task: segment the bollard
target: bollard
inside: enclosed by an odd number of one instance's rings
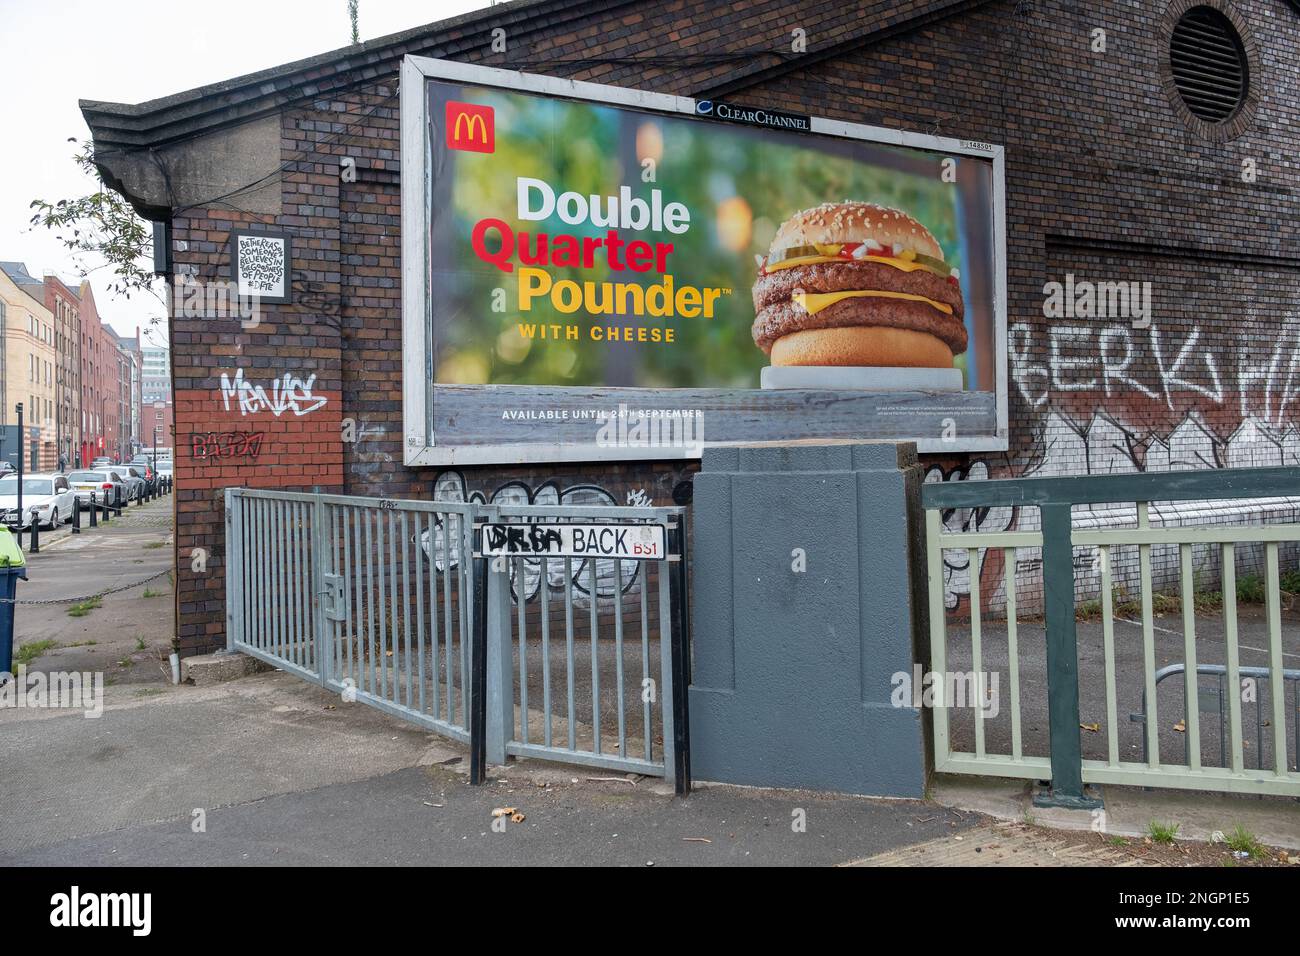
[[[93,490],[90,495],[89,515],[90,519],[90,527],[97,527],[98,496]]]
[[[35,554],[40,552],[39,537],[39,515],[36,508],[32,507],[30,511],[31,519],[29,553]]]
[[[71,530],[71,534],[80,534],[81,530],[80,511],[81,511],[80,500],[74,496],[74,504],[72,517]]]
[[[111,519],[111,507],[109,500],[110,491],[105,490],[103,501],[103,510],[102,521],[107,524]]]

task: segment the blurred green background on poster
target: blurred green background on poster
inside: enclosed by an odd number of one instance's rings
[[[431,304],[436,342],[434,381],[445,384],[493,384],[729,388],[756,388],[767,357],[752,341],[752,288],[757,276],[756,255],[765,255],[778,226],[795,212],[827,201],[860,200],[902,209],[933,232],[951,266],[960,269],[972,335],[970,349],[956,361],[964,370],[977,350],[992,347],[979,333],[978,316],[992,317],[992,303],[971,302],[968,279],[975,269],[992,274],[992,244],[986,215],[970,216],[968,208],[988,201],[962,192],[992,177],[987,162],[958,158],[966,168],[955,184],[940,176],[944,154],[841,138],[791,133],[436,82],[430,84],[430,116],[439,123],[449,100],[493,107],[495,147],[491,153],[454,150],[434,141]],[[549,298],[537,298],[527,314],[517,310],[518,253],[508,274],[481,260],[471,246],[471,233],[480,219],[499,218],[516,231],[600,237],[608,227],[566,224],[555,213],[542,222],[518,219],[516,178],[541,179],[560,192],[613,197],[624,184],[644,200],[659,188],[664,203],[681,202],[690,210],[690,228],[684,233],[621,230],[622,238],[674,243],[666,265],[675,285],[732,289],[718,300],[715,317],[594,316],[556,311]],[[592,269],[546,266],[553,280],[659,283],[659,273],[612,272],[601,254]],[[591,326],[672,326],[673,343],[595,342],[588,333]],[[577,340],[529,337],[520,333],[519,324],[580,326]],[[504,289],[504,312],[493,309],[496,289]],[[652,169],[654,182],[642,179]]]

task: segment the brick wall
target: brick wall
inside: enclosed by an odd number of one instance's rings
[[[963,13],[730,94],[730,99],[854,121],[1003,144],[1007,148],[1010,452],[930,461],[931,480],[1172,467],[1185,460],[1208,468],[1269,457],[1300,464],[1300,434],[1291,428],[1298,402],[1287,397],[1300,385],[1300,330],[1286,320],[1300,287],[1294,211],[1300,117],[1292,82],[1300,69],[1300,20],[1283,0],[1213,0],[1243,25],[1258,99],[1237,137],[1217,143],[1193,131],[1165,88],[1161,69],[1169,22],[1153,5],[1006,1],[974,6]],[[286,229],[294,236],[294,303],[267,309],[254,329],[225,318],[173,318],[178,501],[179,629],[182,651],[192,653],[222,640],[221,488],[231,484],[336,490],[363,495],[597,500],[667,504],[694,464],[665,463],[414,469],[402,466],[399,122],[394,74],[282,113],[282,214],[274,219],[239,212],[235,201],[179,215],[173,222],[177,267],[201,278],[225,278],[228,232],[260,223]],[[681,2],[644,8],[594,9],[578,30],[513,38],[510,53],[481,56],[489,64],[546,63],[541,71],[677,93],[699,92],[701,71],[629,64],[626,56],[785,46],[799,18],[786,4],[754,3],[730,8]],[[1146,328],[1121,320],[1044,316],[1044,285],[1069,274],[1082,280],[1151,282],[1153,311]],[[220,377],[241,371],[253,388],[288,382],[299,393],[311,374],[312,411],[249,411],[223,397]],[[807,36],[809,53],[839,40],[845,27],[832,21]],[[985,528],[1018,526],[1021,514],[995,511],[970,517]],[[1232,438],[1257,425],[1266,443],[1233,452]],[[975,569],[988,598],[996,600],[1000,568]],[[953,605],[969,595],[972,571],[951,575]],[[340,183],[340,157],[357,158],[358,182]],[[201,573],[188,570],[196,546],[218,557]],[[219,454],[194,457],[194,435]],[[1241,180],[1246,158],[1256,161],[1257,180]],[[263,435],[256,454],[238,433]],[[1095,51],[1096,29],[1105,30],[1106,52]]]

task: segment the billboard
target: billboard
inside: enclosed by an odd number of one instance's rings
[[[697,457],[704,445],[797,440],[915,440],[923,452],[1006,449],[1006,339],[1002,151],[999,146],[861,126],[755,106],[703,101],[408,56],[402,76],[404,415],[407,464],[435,464]]]

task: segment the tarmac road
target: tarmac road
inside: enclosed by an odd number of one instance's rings
[[[1116,618],[1115,631],[1119,757],[1125,761],[1142,761],[1145,722],[1131,722],[1128,715],[1141,713],[1144,682],[1142,629],[1139,621]],[[1045,629],[1042,624],[1021,622],[1017,625],[1024,754],[1046,757],[1048,744]],[[1076,624],[1079,656],[1080,724],[1099,725],[1097,731],[1081,730],[1084,759],[1107,759],[1107,717],[1102,623],[1081,621]],[[1010,754],[1010,685],[1005,621],[983,621],[981,642],[984,669],[999,674],[999,714],[985,721],[986,749],[989,754]],[[1157,713],[1161,762],[1186,763],[1187,734],[1174,728],[1183,720],[1183,677],[1180,673],[1166,678],[1158,687]],[[1263,605],[1238,606],[1238,639],[1241,666],[1268,666],[1268,637]],[[1185,660],[1182,616],[1166,615],[1154,619],[1156,669]],[[1196,614],[1197,664],[1226,664],[1222,615],[1204,612]],[[948,669],[961,672],[971,668],[970,629],[950,623],[948,629]],[[1204,766],[1221,765],[1218,709],[1199,714]],[[1282,612],[1284,668],[1300,670],[1300,613]],[[1259,767],[1260,743],[1257,739],[1256,704],[1242,703],[1245,767]],[[954,750],[974,752],[973,715],[968,711],[953,711],[951,730]],[[1287,691],[1287,737],[1292,769],[1296,768],[1295,683]],[[1264,767],[1272,768],[1272,727],[1267,722],[1262,728]],[[1260,682],[1261,721],[1272,722],[1267,682]],[[1202,676],[1201,688],[1215,688],[1217,680]]]

